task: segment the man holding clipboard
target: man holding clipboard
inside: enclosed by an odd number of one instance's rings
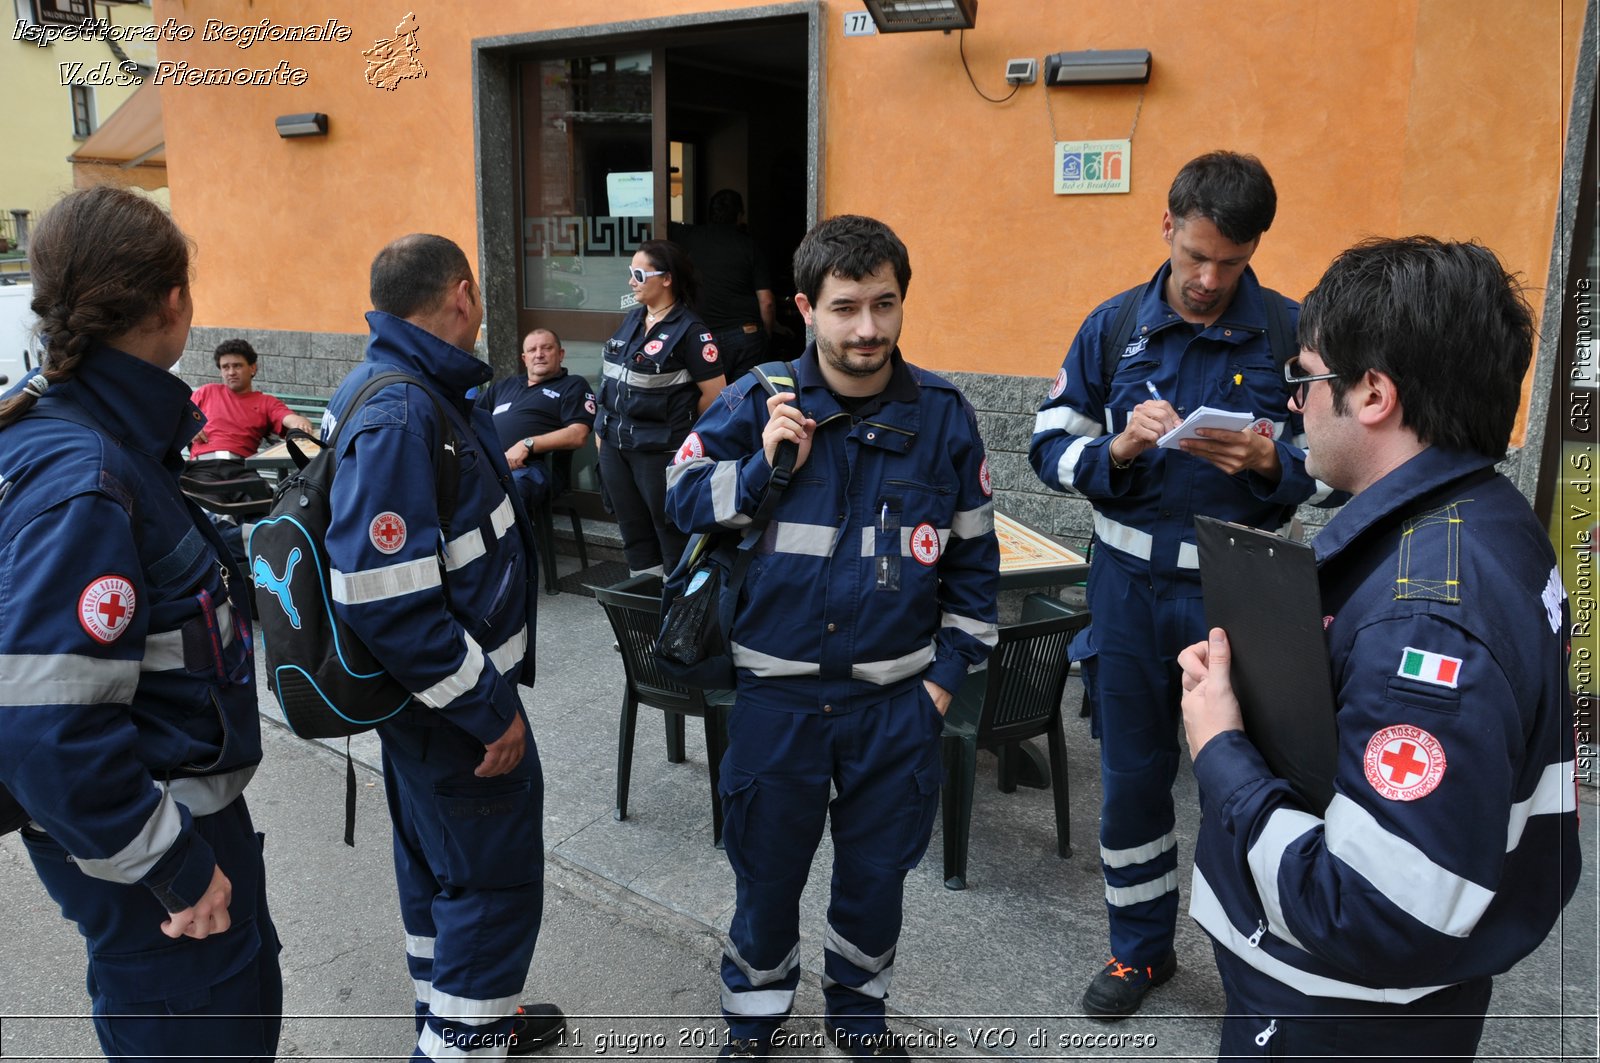
[[[1569,613],[1547,533],[1515,486],[1493,468],[1506,451],[1531,355],[1532,318],[1515,282],[1485,247],[1416,238],[1363,244],[1340,255],[1303,303],[1299,327],[1302,351],[1285,369],[1309,437],[1307,472],[1355,496],[1314,541],[1338,728],[1332,796],[1325,810],[1313,809],[1275,773],[1245,731],[1230,679],[1232,649],[1220,628],[1182,653],[1184,721],[1203,805],[1190,912],[1212,937],[1227,999],[1220,1057],[1473,1058],[1482,1032],[1492,981],[1542,943],[1574,890],[1579,871],[1568,655]]]

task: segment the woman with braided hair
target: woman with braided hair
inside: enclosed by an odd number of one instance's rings
[[[19,806],[24,844],[46,890],[86,938],[96,1031],[107,1056],[156,1059],[181,1055],[272,1058],[277,1050],[282,995],[276,931],[267,910],[261,848],[242,795],[262,755],[249,638],[248,583],[205,518],[177,489],[182,449],[204,422],[185,385],[168,371],[183,351],[192,316],[188,240],[159,206],[131,191],[100,188],[72,192],[44,214],[29,248],[35,311],[48,349],[41,368],[0,400],[0,666],[0,783]]]

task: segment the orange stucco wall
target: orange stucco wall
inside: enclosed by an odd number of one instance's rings
[[[1155,71],[1141,103],[1139,86],[1048,89],[1036,83],[998,106],[977,97],[960,65],[957,37],[930,32],[843,38],[843,17],[860,3],[826,0],[824,210],[879,214],[905,237],[915,265],[904,344],[920,362],[939,368],[1050,376],[1073,329],[1094,303],[1149,274],[1166,253],[1158,229],[1170,176],[1188,158],[1217,146],[1258,153],[1275,176],[1280,211],[1255,260],[1263,281],[1293,296],[1305,292],[1334,253],[1365,235],[1422,232],[1486,242],[1537,288],[1545,283],[1556,211],[1566,118],[1583,5],[1579,0],[1281,0],[984,0],[964,47],[978,85],[999,96],[1004,59],[1078,48],[1149,47]],[[303,87],[163,87],[173,211],[198,243],[197,324],[362,332],[366,270],[373,252],[394,235],[424,228],[476,245],[470,42],[475,37],[747,6],[718,0],[519,0],[467,5],[434,0],[313,6],[354,31],[349,43],[259,43],[248,49],[200,40],[203,21],[305,23],[309,6],[285,1],[155,0],[155,18],[196,26],[194,40],[161,44],[161,58],[207,66],[291,64],[308,72]],[[1126,137],[1138,109],[1130,195],[1056,196],[1051,188],[1051,125],[1062,139]],[[385,92],[364,83],[361,50],[389,35],[408,7],[416,13],[427,76]],[[281,140],[272,129],[276,114],[326,111],[333,127],[328,138]]]

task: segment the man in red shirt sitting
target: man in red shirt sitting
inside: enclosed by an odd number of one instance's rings
[[[183,475],[193,480],[210,482],[256,476],[245,464],[245,459],[256,453],[264,436],[297,429],[316,435],[310,420],[292,412],[280,399],[252,388],[259,355],[245,339],[227,339],[216,347],[214,358],[223,382],[204,385],[193,392],[191,399],[206,416],[205,426],[193,439]],[[229,495],[217,494],[222,501],[243,501],[243,491]]]

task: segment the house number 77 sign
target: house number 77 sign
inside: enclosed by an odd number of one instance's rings
[[[844,14],[843,35],[846,37],[874,35],[877,31],[869,13],[865,11],[852,11]]]

